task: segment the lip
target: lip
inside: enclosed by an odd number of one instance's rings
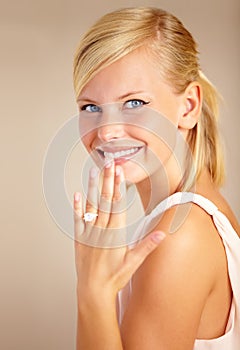
[[[136,147],[132,148],[122,149],[103,151],[99,149],[97,151],[103,159],[112,159],[114,160],[123,159],[127,160],[133,158],[137,153],[138,155],[139,151],[144,147]]]
[[[120,163],[124,162],[133,158],[143,149],[145,145],[143,143],[137,142],[123,142],[113,141],[104,144],[95,148],[95,149],[102,159],[107,160],[111,160],[112,158],[115,162]]]

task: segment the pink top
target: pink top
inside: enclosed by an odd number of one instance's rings
[[[175,205],[193,202],[205,210],[211,216],[220,236],[221,236],[225,249],[228,263],[228,271],[233,293],[232,303],[226,330],[224,335],[220,337],[211,339],[196,339],[195,341],[193,350],[240,350],[240,241],[239,237],[233,228],[226,216],[218,210],[218,209],[212,202],[200,195],[189,192],[177,192],[172,195],[157,205],[157,206],[144,220],[144,226],[164,211]],[[131,281],[124,289],[120,291],[118,296],[119,304],[119,323],[121,323],[126,306],[131,293]]]

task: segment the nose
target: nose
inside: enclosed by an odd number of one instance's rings
[[[122,138],[125,134],[125,127],[123,122],[122,119],[121,111],[119,110],[119,106],[111,105],[107,105],[102,111],[101,121],[98,126],[98,136],[100,140],[105,142],[109,141],[113,139]]]
[[[113,139],[121,138],[124,137],[125,133],[124,126],[123,124],[110,123],[106,123],[108,124],[103,125],[98,128],[98,138],[102,141],[107,142]]]

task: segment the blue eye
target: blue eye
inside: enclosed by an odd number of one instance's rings
[[[147,104],[150,102],[146,102],[140,99],[134,99],[127,101],[124,103],[124,107],[130,109],[134,109],[142,106],[143,105]]]
[[[96,113],[101,112],[101,108],[99,106],[92,104],[87,104],[81,107],[82,112],[83,111],[86,111],[90,113]]]

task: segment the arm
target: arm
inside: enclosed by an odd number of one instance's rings
[[[160,232],[153,233],[148,236],[132,250],[128,250],[126,246],[115,248],[101,248],[101,236],[109,233],[108,228],[122,228],[124,234],[124,223],[125,218],[124,211],[119,211],[119,214],[112,214],[110,210],[106,212],[106,206],[115,203],[121,204],[121,194],[118,187],[123,180],[123,173],[118,171],[118,175],[115,174],[114,163],[112,166],[105,169],[103,182],[102,193],[98,210],[98,216],[95,222],[85,223],[82,218],[83,212],[80,194],[76,194],[74,202],[75,216],[75,253],[77,277],[78,281],[77,286],[78,314],[77,339],[77,350],[122,350],[123,348],[116,312],[116,300],[117,292],[124,287],[144,260],[159,244],[165,235]],[[88,195],[88,199],[86,207],[88,212],[94,212],[97,207],[96,197],[97,180],[90,177]],[[95,239],[99,239],[95,247],[82,244],[84,234],[91,243]],[[104,210],[100,210],[104,206]]]
[[[99,296],[88,301],[91,303],[87,305],[86,300],[81,301],[81,298],[78,292],[78,317],[77,340],[77,350],[88,350],[93,349],[110,350],[114,349],[119,350],[123,349],[118,325],[117,320],[115,309],[115,304],[114,300],[110,300],[103,295],[99,295]]]
[[[86,275],[79,270],[80,258],[78,258],[78,287],[77,291],[78,309],[77,344],[77,350],[113,350],[120,350],[125,349],[122,344],[117,318],[116,309],[116,299],[117,291],[121,289],[128,281],[143,261],[159,244],[165,236],[160,232],[155,232],[149,236],[134,249],[126,252],[117,269],[113,276],[112,264],[109,265],[110,260],[115,260],[108,256],[113,254],[108,249],[92,248],[76,243],[76,252],[77,258],[80,253],[87,265],[95,264],[94,271],[86,267],[80,269],[83,270],[88,270]],[[114,255],[118,252],[113,252]]]
[[[124,348],[134,350],[143,350],[147,349],[156,350],[192,350],[198,331],[204,306],[215,285],[216,279],[216,254],[214,228],[210,219],[200,208],[193,206],[187,219],[177,232],[173,234],[168,234],[163,243],[146,259],[133,278],[133,293],[122,323],[121,330]],[[166,214],[158,227],[167,233],[174,213],[173,207]]]

